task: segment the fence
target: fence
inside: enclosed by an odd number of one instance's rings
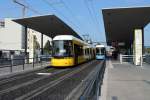
[[[145,62],[150,64],[150,54],[146,54],[148,55],[145,55]]]
[[[103,62],[102,60],[102,63],[97,65],[95,69],[91,72],[89,74],[76,88],[71,94],[71,95],[68,96],[67,99],[64,100],[68,100],[69,97],[69,100],[99,100],[99,97],[101,93],[101,86],[103,81],[103,77],[106,65],[104,60]]]
[[[101,86],[103,82],[103,78],[105,70],[106,65],[104,60],[101,64],[102,65],[98,65],[93,72],[93,73],[90,74],[87,80],[85,80],[84,85],[85,89],[83,93],[80,97],[80,100],[99,100],[99,96],[101,95]]]
[[[122,64],[124,62],[128,62],[133,63],[133,61],[134,55],[124,55],[120,54],[120,63]],[[144,54],[141,58],[141,63],[146,61],[146,56]]]
[[[9,71],[9,73],[12,72],[21,71],[19,70],[34,69],[36,67],[49,66],[50,64],[50,59],[52,58],[48,57],[44,56],[46,57],[41,56],[43,57],[29,58],[21,58],[17,59],[5,58],[0,58],[0,71],[6,72],[8,73]],[[1,70],[4,69],[6,70]],[[0,72],[1,73],[3,72]]]

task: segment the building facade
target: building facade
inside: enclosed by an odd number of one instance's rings
[[[0,21],[0,57],[7,57],[7,58],[11,56],[9,55],[22,54],[23,54],[25,47],[25,31],[24,27],[18,24],[11,20],[13,19],[9,18],[5,18],[5,20],[4,21]],[[40,41],[41,43],[41,34],[38,32],[28,28],[27,31],[27,47],[28,57],[30,58],[37,57],[37,55],[39,55],[41,45]],[[47,40],[48,40],[52,41],[51,40],[49,37],[45,36],[43,38],[43,44],[45,44]],[[19,52],[21,53],[18,53]]]

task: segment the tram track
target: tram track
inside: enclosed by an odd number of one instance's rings
[[[30,97],[29,97],[26,99],[24,100],[38,100],[36,99],[45,100],[62,100],[67,99],[65,100],[70,100],[72,99],[68,98],[68,96],[72,90],[74,90],[82,81],[83,83],[84,78],[97,66],[95,65],[101,64],[97,61],[94,62],[82,70],[81,70],[78,72],[71,75],[67,78],[62,81],[58,84],[54,84],[56,85],[52,87],[49,87],[45,90],[47,91],[43,91],[41,92],[37,95],[33,95]],[[83,86],[84,88],[84,85]]]
[[[69,78],[75,74],[79,73],[80,72],[89,67],[90,67],[91,64],[95,62],[96,61],[92,62],[91,62],[82,66],[82,67],[70,72],[65,75],[61,77],[56,80],[50,82],[46,85],[39,88],[33,91],[31,91],[31,92],[20,97],[15,99],[16,100],[31,100],[29,99],[33,100],[31,99],[36,100],[34,98],[38,99],[35,97],[39,97],[38,96],[43,94],[44,92],[48,92],[46,91],[52,88],[54,88],[59,84],[65,80],[69,79]],[[47,96],[45,99],[46,100]],[[64,89],[66,89],[65,87]]]
[[[80,65],[77,67],[65,69],[60,69],[55,72],[52,72],[52,75],[45,75],[45,76],[34,74],[35,76],[33,79],[27,80],[23,82],[23,81],[19,84],[15,85],[11,87],[6,88],[2,90],[0,90],[0,100],[27,100],[32,98],[35,97],[48,89],[53,87],[60,83],[64,80],[68,78],[74,74],[79,72],[88,66],[93,62],[95,61],[93,61],[85,64]],[[0,87],[1,89],[1,85]]]
[[[26,94],[20,97],[15,99],[16,100],[29,100],[35,97],[49,89],[55,86],[66,79],[71,78],[69,77],[79,72],[87,67],[89,66],[88,65],[90,65],[91,64],[89,64],[87,65],[84,65],[82,68],[79,68],[68,73],[61,77],[60,77],[56,80],[52,81],[45,85],[41,87],[40,87],[37,89],[28,93],[29,94]]]
[[[25,86],[32,84],[44,79],[45,78],[47,78],[47,76],[36,75],[36,78],[33,78],[32,76],[32,80],[26,80],[26,82],[20,82],[23,84],[16,85],[8,88],[7,86],[7,88],[2,90],[1,88],[0,94],[1,94],[14,90],[22,87]],[[61,71],[53,72],[53,75],[60,73],[66,70],[59,70]],[[12,84],[12,83],[11,82],[11,84]]]
[[[32,79],[37,79],[41,77],[40,75],[36,75],[36,73],[41,72],[55,72],[56,70],[57,69],[46,70],[48,69],[44,69],[37,71],[27,74],[24,75],[19,77],[15,77],[8,79],[0,81],[0,89],[1,91],[14,86],[18,85],[27,81],[34,80]]]
[[[13,81],[19,79],[29,76],[30,76],[38,72],[41,72],[45,70],[46,69],[40,69],[38,70],[25,73],[21,74],[23,73],[19,74],[9,77],[5,77],[1,79],[0,80],[0,86],[1,84],[5,84],[5,83]]]
[[[41,75],[37,75],[37,76],[41,76],[40,78],[34,79],[30,81],[25,82],[21,84],[17,85],[14,86],[1,91],[0,92],[0,100],[14,100],[15,97],[28,93],[28,92],[33,90],[41,86],[42,83],[43,85],[47,83],[45,82],[51,79],[50,77],[55,77],[55,75],[62,73],[69,70],[70,69],[64,69],[66,70],[62,70],[55,72],[51,75],[45,76]]]

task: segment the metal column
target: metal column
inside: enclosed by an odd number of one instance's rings
[[[141,29],[135,29],[134,34],[134,41],[133,48],[134,46],[133,52],[134,52],[133,56],[134,54],[133,60],[135,65],[141,65],[142,63],[142,58],[143,60],[142,56],[142,53],[143,49],[142,51],[143,47],[142,48],[143,44],[143,39],[142,41],[143,35],[143,30]]]
[[[142,56],[144,53],[144,28],[140,28],[142,29]]]
[[[43,33],[41,33],[41,54],[42,56],[44,52],[43,51]]]
[[[24,40],[25,42],[24,41],[25,47],[24,45],[25,50],[25,54],[26,58],[28,54],[27,51],[27,26],[25,26],[24,29],[24,34],[25,32],[24,36],[25,36]]]

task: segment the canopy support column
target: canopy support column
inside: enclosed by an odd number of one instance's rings
[[[42,56],[44,52],[43,51],[43,33],[41,33],[41,54]]]
[[[28,56],[27,49],[28,44],[27,39],[28,35],[27,30],[27,26],[23,27],[24,29],[24,42],[25,40],[24,44],[25,54],[26,58]]]
[[[133,50],[133,54],[134,58],[133,56],[133,61],[135,65],[141,65],[143,61],[143,56],[142,58],[143,50],[143,29],[135,29],[134,32],[134,37]]]

